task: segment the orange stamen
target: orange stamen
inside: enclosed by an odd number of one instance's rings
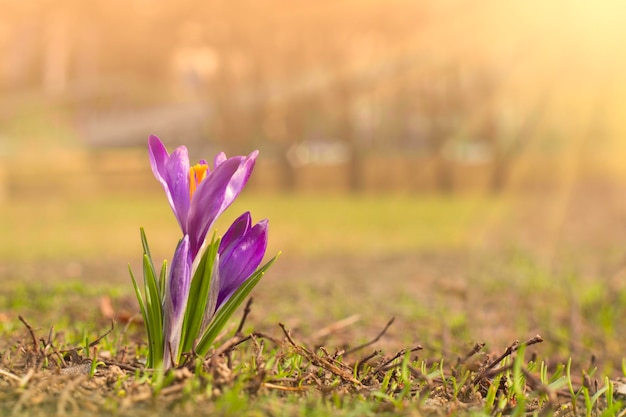
[[[194,194],[198,186],[206,177],[208,169],[208,166],[203,164],[196,164],[190,168],[189,175],[190,199],[193,198],[193,194]]]

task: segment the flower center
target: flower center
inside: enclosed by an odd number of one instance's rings
[[[205,179],[207,175],[208,167],[206,164],[196,164],[190,168],[189,175],[190,199],[192,198],[199,184]]]

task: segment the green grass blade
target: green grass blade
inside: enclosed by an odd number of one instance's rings
[[[149,319],[146,308],[145,302],[134,275],[129,264],[129,271],[133,285],[140,309],[144,323],[148,339],[148,345],[151,346],[152,336],[152,332]],[[152,351],[149,347],[148,359],[148,363],[153,363]]]
[[[274,263],[278,256],[278,254],[255,272],[249,279],[244,282],[223,306],[221,306],[200,340],[196,348],[196,352],[202,356],[206,355],[213,342],[238,307],[247,297],[252,290],[258,283],[267,269]]]

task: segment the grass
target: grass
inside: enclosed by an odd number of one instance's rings
[[[223,217],[216,227],[223,231],[232,220],[245,210],[250,210],[256,220],[267,216],[271,221],[271,252],[289,248],[290,254],[309,256],[323,254],[369,254],[382,251],[391,252],[427,249],[458,248],[466,242],[477,225],[483,223],[488,213],[499,205],[499,201],[481,198],[404,197],[400,196],[385,198],[378,196],[347,197],[281,196],[246,195],[241,197]],[[166,257],[171,257],[172,243],[178,236],[178,228],[164,197],[159,194],[135,197],[103,197],[69,200],[21,200],[0,206],[0,226],[4,232],[4,238],[0,243],[0,259],[29,261],[51,259],[92,259],[102,257],[129,259],[139,246],[139,225],[144,227],[156,251]]]
[[[542,260],[542,248],[525,247],[517,237],[532,232],[537,241],[554,243],[553,227],[542,227],[541,217],[528,224],[517,221],[528,216],[528,207],[511,198],[395,196],[383,198],[375,196],[343,197],[247,195],[232,208],[218,226],[220,230],[244,209],[250,209],[255,219],[270,217],[271,252],[283,250],[282,258],[257,287],[251,313],[238,335],[236,317],[215,346],[219,353],[204,360],[190,360],[184,368],[156,378],[144,369],[146,345],[125,263],[140,261],[139,225],[145,226],[153,252],[169,259],[178,231],[162,195],[63,201],[13,201],[0,207],[0,220],[5,239],[0,242],[3,282],[0,297],[0,408],[3,413],[39,415],[75,413],[131,415],[165,414],[310,416],[333,415],[523,415],[530,413],[565,416],[620,415],[625,399],[613,393],[626,373],[623,350],[626,343],[622,320],[626,315],[626,284],[609,260],[614,260],[620,243],[608,230],[599,249],[571,240],[548,264]],[[595,255],[603,268],[591,268],[587,260]],[[111,316],[118,321],[114,330],[108,334]],[[572,257],[581,247],[586,250],[584,257]],[[583,225],[566,222],[566,231]],[[611,257],[603,256],[605,248],[614,248]],[[18,314],[32,327],[34,339]]]

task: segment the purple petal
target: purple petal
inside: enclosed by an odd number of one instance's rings
[[[215,168],[225,161],[226,161],[227,158],[224,152],[221,152],[215,156],[214,161],[214,168]]]
[[[260,151],[256,150],[252,152],[251,152],[246,159],[246,164],[248,165],[246,173],[247,173],[245,180],[245,184],[248,181],[251,175],[255,165],[259,152]]]
[[[149,139],[149,152],[151,167],[155,178],[160,182],[164,189],[170,205],[184,234],[187,232],[186,228],[189,205],[189,161],[186,147],[178,147],[170,157],[165,147],[157,136],[152,135]]]
[[[169,155],[164,145],[156,135],[150,135],[148,142],[149,149],[151,161],[153,162],[153,166],[162,166],[165,161]]]
[[[231,157],[219,164],[199,185],[191,202],[187,222],[187,229],[190,235],[191,250],[194,258],[200,249],[208,231],[212,226],[218,216],[229,207],[242,190],[250,177],[258,152],[246,157]]]
[[[157,136],[151,135],[148,143],[150,163],[154,175],[167,191],[168,192],[166,179],[167,175],[167,171],[165,167],[167,161],[169,157],[169,155],[165,147]]]
[[[235,244],[247,233],[251,226],[251,217],[250,212],[245,212],[239,217],[235,220],[226,232],[221,239],[219,250],[222,254],[231,252]]]
[[[259,222],[253,227],[243,236],[235,242],[228,245],[228,251],[220,252],[220,261],[219,263],[221,284],[217,304],[218,309],[254,272],[258,267],[264,256],[267,246],[268,226],[268,222],[266,219]]]
[[[182,326],[185,313],[191,280],[191,262],[189,238],[186,234],[178,246],[173,257],[171,267],[166,286],[166,291],[164,303],[164,362],[165,370],[175,365],[172,361],[172,358],[176,359],[178,355]]]
[[[176,149],[170,156],[166,164],[167,174],[168,175],[166,179],[169,192],[170,203],[184,234],[188,234],[187,225],[187,220],[190,203],[190,196],[189,177],[190,167],[187,148],[183,146]]]
[[[180,242],[173,257],[168,288],[168,295],[170,296],[174,313],[179,314],[184,311],[184,307],[188,295],[190,280],[190,269],[191,259],[189,249],[189,237],[186,235]]]

